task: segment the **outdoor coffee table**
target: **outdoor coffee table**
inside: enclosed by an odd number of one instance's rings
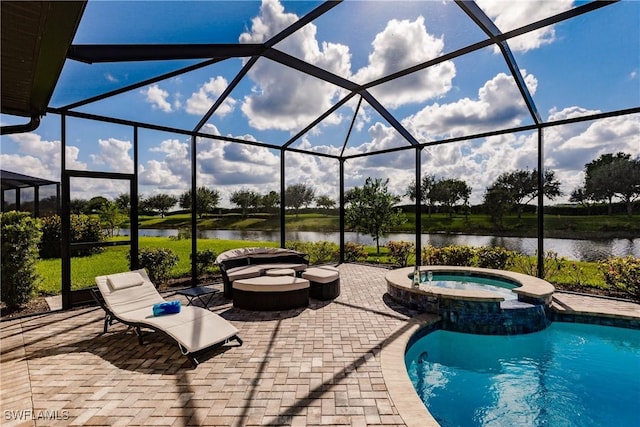
[[[179,290],[175,293],[185,296],[187,298],[188,302],[187,306],[192,305],[195,298],[197,298],[202,303],[204,307],[208,307],[208,305],[215,294],[218,290],[210,286],[197,286]],[[206,301],[202,298],[207,296]]]

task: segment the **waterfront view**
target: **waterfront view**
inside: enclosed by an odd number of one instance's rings
[[[613,256],[620,257],[629,256],[640,257],[640,238],[620,239],[585,240],[548,238],[544,240],[544,251],[556,251],[559,256],[578,261],[597,261],[606,259]],[[438,234],[422,234],[422,244],[439,247],[453,245],[484,246],[498,246],[528,255],[534,255],[537,248],[537,239],[533,238],[452,234]],[[234,240],[249,240],[278,242],[280,238],[280,231],[238,230],[199,230],[198,238],[209,239]],[[327,241],[339,243],[339,232],[290,231],[286,233],[286,240],[313,241]],[[177,236],[179,231],[175,229],[139,229],[139,236],[164,237]],[[374,247],[375,243],[370,236],[352,232],[345,232],[345,240]],[[381,244],[391,241],[406,241],[415,242],[415,235],[411,233],[390,233],[381,240]],[[120,235],[129,235],[129,230],[121,229]]]

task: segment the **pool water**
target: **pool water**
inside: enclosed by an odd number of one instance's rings
[[[436,420],[443,426],[631,426],[640,427],[640,330],[593,325],[555,322],[543,331],[514,336],[478,335],[436,330],[416,340],[407,350],[405,359],[410,378],[418,394]]]
[[[517,295],[510,290],[519,286],[513,282],[493,277],[486,277],[474,275],[432,273],[432,280],[429,280],[423,271],[420,278],[421,285],[428,286],[433,286],[450,289],[491,291],[500,295],[506,300],[513,300],[517,299]]]

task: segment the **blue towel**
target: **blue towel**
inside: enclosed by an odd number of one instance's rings
[[[174,300],[156,304],[153,307],[153,315],[156,316],[179,313],[181,308],[181,304],[179,300]]]

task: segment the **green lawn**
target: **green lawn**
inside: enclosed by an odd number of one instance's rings
[[[72,289],[81,289],[94,286],[94,277],[101,275],[125,271],[129,269],[127,257],[129,246],[108,247],[102,253],[90,256],[72,258],[71,266],[72,270]],[[565,261],[562,270],[550,276],[548,280],[554,284],[574,285],[580,282],[592,287],[604,288],[605,284],[597,263]],[[190,255],[191,251],[191,240],[176,240],[160,237],[140,237],[140,247],[159,247],[171,249],[178,255],[179,259],[178,265],[172,270],[171,277],[175,278],[184,277],[189,277],[191,273]],[[40,294],[49,295],[59,294],[61,290],[61,261],[57,259],[39,260],[36,267],[40,280],[37,288]],[[208,239],[198,239],[198,250],[210,249],[218,254],[230,249],[241,247],[260,246],[268,246],[277,247],[280,243],[272,242],[243,241]],[[390,264],[388,248],[380,247],[380,254],[376,254],[375,247],[367,247],[368,257],[367,262],[377,264]],[[515,272],[529,273],[525,267],[534,265],[534,258],[530,257],[527,263],[522,263],[511,268]],[[410,264],[414,262],[412,257]]]
[[[71,263],[72,275],[72,289],[81,289],[94,286],[94,280],[96,276],[126,271],[129,267],[127,256],[129,246],[107,247],[104,252],[95,255],[82,257],[73,257]],[[140,237],[139,241],[140,247],[161,247],[173,250],[179,257],[178,265],[173,269],[171,276],[175,278],[189,276],[191,271],[190,255],[191,251],[191,240],[173,240],[168,238],[154,237]],[[51,259],[47,260],[38,260],[36,270],[40,277],[38,288],[39,293],[49,295],[59,294],[61,290],[61,259]],[[257,246],[279,246],[279,243],[206,239],[198,239],[198,250],[210,249],[219,254],[227,250],[240,247]]]

